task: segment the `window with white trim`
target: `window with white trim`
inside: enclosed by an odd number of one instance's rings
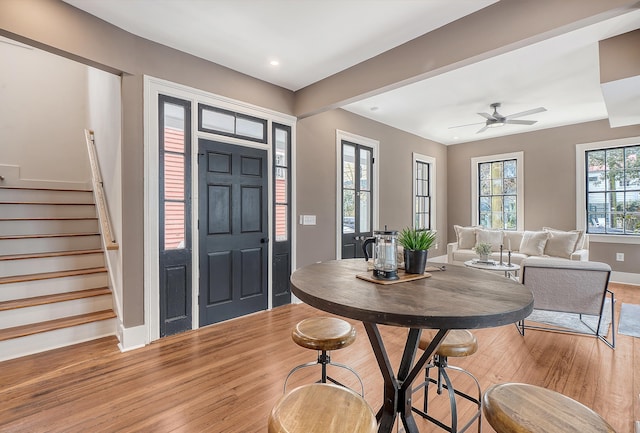
[[[516,230],[523,230],[524,224],[523,151],[507,154],[493,155],[484,157],[472,158],[471,162],[472,166],[472,224],[491,229]]]
[[[634,144],[626,146],[598,148],[585,151],[585,212],[586,218],[585,225],[587,233],[595,234],[624,235],[640,236],[640,141]]]

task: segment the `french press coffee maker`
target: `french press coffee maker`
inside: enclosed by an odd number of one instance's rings
[[[374,237],[366,239],[362,245],[365,258],[368,262],[369,256],[367,246],[373,243],[373,249],[372,254],[374,266],[373,273],[374,278],[382,280],[395,280],[399,279],[398,275],[397,256],[397,231],[388,231],[385,226],[385,231],[374,231]]]

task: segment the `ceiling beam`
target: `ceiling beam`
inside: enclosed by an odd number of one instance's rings
[[[329,77],[296,92],[294,111],[296,116],[303,118],[378,94],[510,51],[616,16],[640,7],[640,2],[625,0],[502,0],[494,4]]]

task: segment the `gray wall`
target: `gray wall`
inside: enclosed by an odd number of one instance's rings
[[[0,43],[0,56],[3,65],[0,69],[0,153],[0,163],[19,167],[19,177],[14,178],[6,170],[1,173],[6,178],[4,184],[23,186],[31,181],[45,182],[54,181],[53,187],[86,188],[90,181],[90,170],[87,156],[84,133],[87,104],[87,67],[21,44]]]
[[[520,151],[524,152],[524,214],[525,229],[532,230],[540,229],[545,226],[568,230],[576,228],[576,173],[575,160],[576,144],[595,142],[627,137],[640,136],[640,125],[610,129],[607,119],[572,126],[555,128],[458,145],[448,147],[448,234],[451,241],[455,240],[454,224],[467,225],[471,224],[471,158],[481,156]],[[590,260],[608,262],[615,271],[637,273],[640,262],[640,245],[597,243],[590,244]],[[625,252],[625,262],[615,262],[615,252]]]
[[[343,110],[333,110],[297,121],[297,213],[317,215],[317,226],[297,226],[298,244],[297,263],[298,267],[321,260],[334,259],[336,250],[336,181],[337,177],[336,158],[336,129],[380,141],[379,159],[375,163],[380,164],[379,195],[380,204],[379,215],[380,228],[399,229],[412,225],[412,153],[416,152],[436,159],[437,187],[436,196],[437,204],[436,229],[445,237],[447,229],[447,201],[446,178],[447,153],[445,146],[366,119]],[[431,249],[429,254],[434,256],[445,254],[446,244],[440,239],[438,249]]]

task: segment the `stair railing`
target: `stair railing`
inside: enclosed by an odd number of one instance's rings
[[[113,232],[105,197],[102,178],[98,163],[95,145],[95,140],[94,131],[85,129],[85,135],[88,153],[92,175],[92,179],[94,196],[98,213],[99,222],[101,226],[101,230],[105,244],[107,250],[117,250],[119,246],[115,239]]]

